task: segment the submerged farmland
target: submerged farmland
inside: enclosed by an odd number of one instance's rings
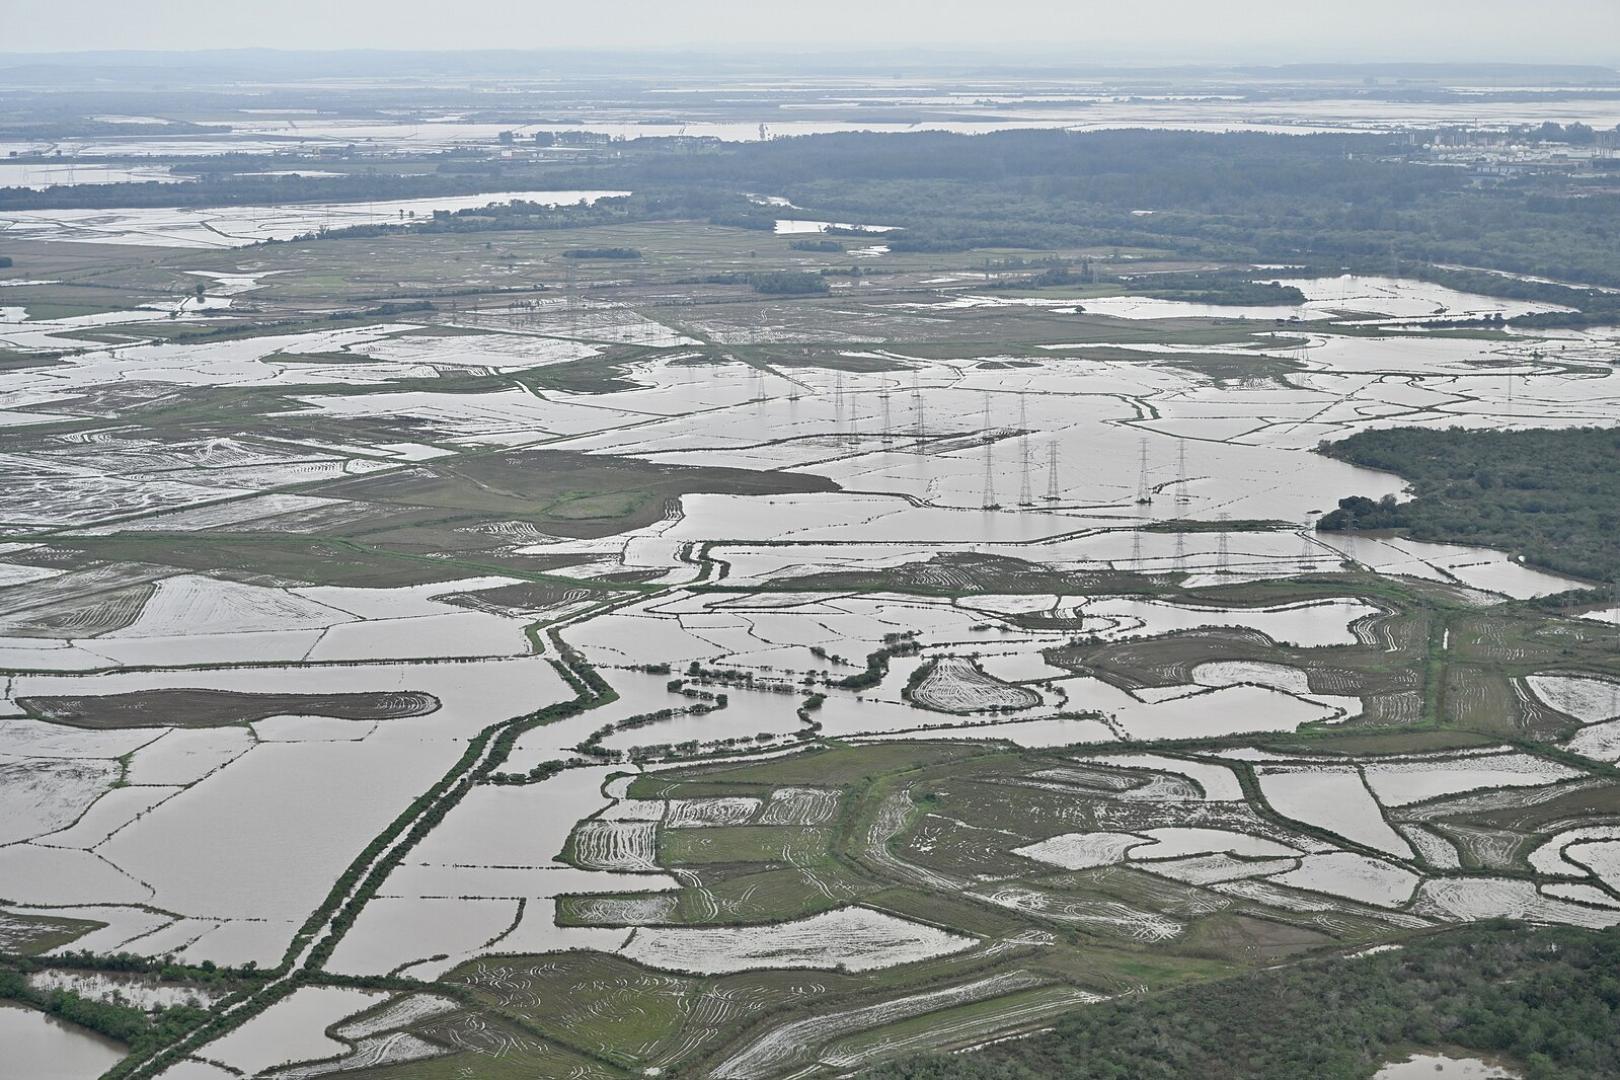
[[[1614,329],[1507,331],[1501,321],[1568,309],[1399,277],[1291,272],[1263,293],[1304,302],[1232,304],[1002,281],[968,253],[880,245],[854,253],[879,272],[844,275],[843,228],[807,235],[682,218],[464,234],[400,226],[402,201],[353,214],[394,226],[274,244],[323,210],[97,216],[31,211],[16,234],[0,336],[0,946],[6,966],[89,999],[128,983],[121,1077],[558,1077],[842,1075],[921,1051],[975,1047],[1213,979],[1388,950],[1500,921],[1596,931],[1620,924],[1620,674],[1612,599],[1602,585],[1451,535],[1315,528],[1341,497],[1406,499],[1405,479],[1317,446],[1393,425],[1559,433],[1620,423]],[[118,1058],[81,1046],[89,1076]]]

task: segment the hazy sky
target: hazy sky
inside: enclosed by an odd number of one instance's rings
[[[232,0],[0,0],[0,51],[240,48],[520,49],[697,48],[780,45],[818,51],[841,44],[870,48],[916,46],[1061,50],[1080,62],[1176,60],[1277,63],[1299,60],[1440,60],[1473,59],[1620,64],[1620,0],[797,0]]]

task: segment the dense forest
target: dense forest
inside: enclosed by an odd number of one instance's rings
[[[0,189],[0,209],[96,205],[207,205],[420,196],[497,190],[612,189],[636,192],[631,217],[687,214],[720,223],[767,228],[771,215],[764,207],[701,210],[697,202],[734,200],[744,190],[785,195],[806,212],[842,220],[899,226],[887,242],[898,251],[1087,247],[1151,249],[1196,258],[1385,271],[1435,264],[1472,266],[1593,284],[1620,285],[1620,267],[1611,256],[1620,235],[1620,195],[1608,175],[1558,172],[1507,179],[1424,163],[1406,140],[1376,135],[1286,135],[1128,130],[1079,133],[1042,129],[965,136],[940,132],[823,134],[680,150],[671,140],[637,139],[576,162],[516,165],[446,159],[419,176],[366,171],[325,178],[204,173],[195,183],[87,185],[43,191]],[[563,227],[601,223],[602,216],[573,209],[521,222],[482,222],[482,227]],[[1579,296],[1596,303],[1604,296],[1576,289]]]
[[[1143,997],[1125,997],[1075,1011],[1048,1033],[992,1045],[970,1055],[921,1057],[877,1067],[862,1074],[873,1080],[1298,1080],[1366,1080],[1383,1064],[1418,1048],[1456,1047],[1477,1054],[1507,1057],[1527,1080],[1594,1080],[1620,1073],[1620,928],[1596,934],[1565,928],[1530,931],[1494,923],[1411,942],[1395,952],[1306,962]]]
[[[522,185],[524,177],[501,173],[466,175],[455,173],[404,174],[369,169],[339,176],[274,175],[269,173],[224,174],[182,183],[154,181],[101,184],[61,185],[38,190],[22,187],[0,187],[0,210],[125,207],[199,207],[402,199],[473,194],[495,190],[513,190],[512,183]]]
[[[1603,184],[1547,176],[1481,186],[1466,169],[1438,169],[1406,159],[1405,148],[1373,136],[1226,134],[1118,131],[1089,133],[1011,132],[970,137],[930,133],[903,136],[837,135],[744,145],[727,164],[757,190],[780,191],[798,204],[838,218],[906,227],[890,244],[896,250],[1103,245],[1161,248],[1183,255],[1260,262],[1333,263],[1384,270],[1417,262],[1470,265],[1600,284],[1620,284],[1620,270],[1609,255],[1620,233],[1620,197]],[[679,162],[669,175],[696,182],[701,168],[719,169],[725,157]]]
[[[1409,159],[1410,147],[1382,136],[1221,134],[1134,130],[1093,132],[1019,131],[970,136],[930,132],[900,135],[850,133],[737,144],[720,152],[655,159],[633,156],[612,168],[575,177],[569,187],[698,187],[777,192],[803,207],[836,219],[904,227],[889,243],[896,250],[959,250],[984,247],[1112,246],[1156,248],[1187,256],[1261,262],[1349,265],[1386,271],[1410,263],[1461,264],[1601,284],[1620,284],[1620,270],[1610,255],[1620,234],[1620,197],[1604,185],[1552,175],[1483,186],[1467,170],[1438,168]]]
[[[767,231],[774,230],[774,216],[740,195],[718,190],[695,188],[677,188],[599,198],[593,202],[557,205],[521,200],[459,211],[435,211],[431,216],[404,224],[359,225],[311,233],[297,239],[341,239],[377,237],[403,227],[417,232],[442,233],[555,230],[654,220],[704,220],[714,224]]]
[[[1408,481],[1415,498],[1401,503],[1349,496],[1318,522],[1321,530],[1400,529],[1416,539],[1484,545],[1505,550],[1537,566],[1596,581],[1620,580],[1620,430],[1599,428],[1512,431],[1397,427],[1366,431],[1319,448],[1323,454],[1361,466],[1396,473]]]

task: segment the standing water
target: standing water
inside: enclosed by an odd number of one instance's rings
[[[39,1011],[0,1004],[0,1046],[5,1050],[0,1056],[0,1080],[93,1080],[122,1058],[126,1052],[120,1044],[88,1031],[68,1024]]]
[[[1374,1080],[1415,1080],[1419,1078],[1440,1077],[1459,1080],[1512,1080],[1517,1074],[1476,1059],[1451,1057],[1443,1055],[1414,1054],[1409,1060],[1387,1064],[1375,1074]]]

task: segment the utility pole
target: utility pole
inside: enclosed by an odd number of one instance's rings
[[[844,419],[845,399],[843,374],[841,370],[835,370],[834,385],[835,436],[842,441],[844,430]]]
[[[566,259],[566,272],[565,299],[567,323],[570,337],[579,337],[579,313],[577,305],[577,282],[576,259]]]
[[[1190,505],[1190,495],[1187,489],[1186,448],[1186,440],[1178,440],[1178,469],[1176,502],[1179,513]]]
[[[920,450],[925,438],[924,404],[920,386],[920,374],[917,368],[913,366],[911,393],[913,436]]]
[[[1032,506],[1034,501],[1031,489],[1031,467],[1029,433],[1028,428],[1026,395],[1021,390],[1019,397],[1020,456],[1021,462],[1019,506]]]
[[[982,440],[984,448],[983,508],[987,510],[999,509],[994,488],[993,435],[990,425],[990,396],[986,391],[983,403],[984,411]]]
[[[1139,477],[1136,503],[1143,506],[1152,504],[1152,491],[1149,479],[1148,456],[1147,440],[1145,436],[1140,439],[1139,448]]]

